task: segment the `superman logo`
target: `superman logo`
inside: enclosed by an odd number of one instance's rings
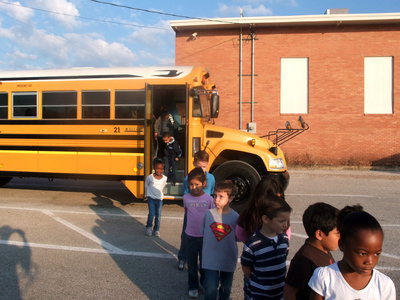
[[[224,238],[231,232],[232,232],[232,228],[229,225],[221,223],[215,222],[211,224],[210,227],[214,235],[218,241],[220,241]]]

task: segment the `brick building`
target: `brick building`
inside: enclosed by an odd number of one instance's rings
[[[400,166],[400,13],[383,14],[332,14],[303,16],[226,18],[220,19],[172,21],[171,25],[176,33],[176,65],[203,65],[208,68],[221,96],[220,117],[215,124],[245,130],[251,128],[259,135],[263,135],[274,129],[283,128],[286,120],[291,121],[293,127],[297,127],[297,117],[301,114],[310,126],[309,130],[283,145],[289,164],[370,165]]]

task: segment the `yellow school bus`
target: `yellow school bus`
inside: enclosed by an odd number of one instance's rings
[[[211,81],[208,71],[201,67],[182,66],[177,67],[111,68],[78,68],[63,70],[0,71],[0,185],[5,185],[14,177],[81,178],[122,181],[135,197],[142,198],[144,193],[144,177],[152,171],[152,162],[155,156],[154,121],[159,115],[162,107],[173,110],[177,120],[176,137],[184,153],[178,168],[183,177],[192,168],[193,154],[203,148],[210,154],[209,170],[215,175],[216,180],[231,179],[238,185],[237,206],[245,203],[261,176],[270,174],[287,176],[286,162],[281,149],[271,141],[246,132],[212,125],[218,116],[219,102],[218,91]],[[167,198],[181,197],[182,186],[168,186]]]

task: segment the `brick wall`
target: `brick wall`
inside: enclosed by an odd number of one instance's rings
[[[257,134],[262,135],[273,129],[282,128],[286,120],[290,120],[294,128],[297,115],[280,115],[280,58],[285,57],[309,57],[309,113],[303,116],[311,129],[282,146],[290,163],[344,165],[400,165],[400,25],[374,25],[342,26],[333,26],[262,28],[256,28],[255,57],[255,116],[254,120],[257,124]],[[176,65],[204,65],[209,69],[212,79],[216,84],[221,96],[220,116],[215,124],[239,129],[239,31],[235,29],[206,31],[198,29],[198,38],[194,40],[188,39],[193,32],[178,32],[176,38]],[[364,60],[366,56],[393,56],[394,113],[390,115],[364,115]],[[251,41],[243,41],[243,74],[251,74]],[[243,77],[243,101],[250,102],[250,77]],[[243,105],[243,129],[250,120],[250,104]],[[246,29],[242,31],[245,39],[250,31]]]

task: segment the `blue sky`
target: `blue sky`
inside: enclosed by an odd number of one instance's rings
[[[0,0],[0,70],[14,70],[82,67],[106,67],[168,65],[174,65],[174,33],[169,24],[169,20],[179,20],[180,18],[102,4],[91,0]],[[348,8],[350,13],[381,13],[400,12],[400,0],[349,0],[345,1],[313,0],[206,0],[199,1],[168,0],[101,0],[109,3],[186,16],[210,18],[238,17],[240,8],[244,9],[244,16],[314,15],[324,13],[327,8]]]

